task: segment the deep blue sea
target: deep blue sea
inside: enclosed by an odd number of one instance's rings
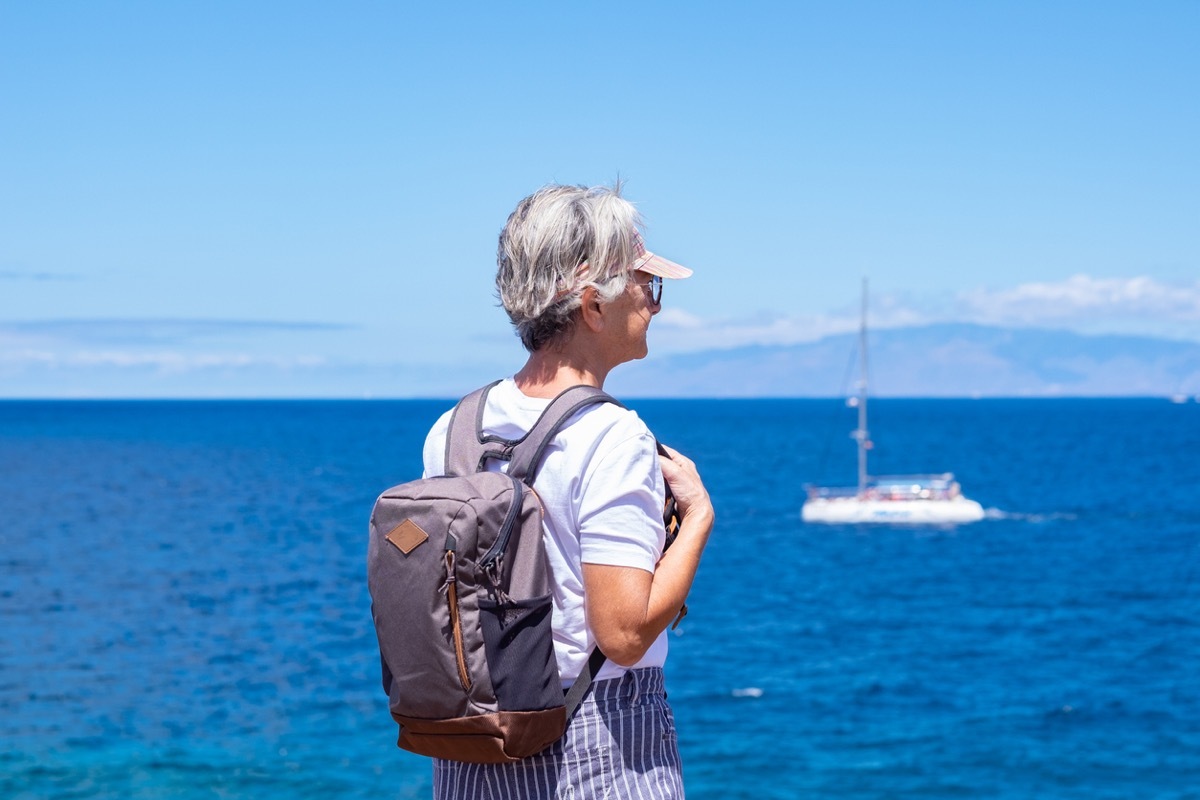
[[[953,529],[811,526],[799,520],[805,482],[850,482],[854,477],[853,412],[834,400],[631,401],[661,439],[694,457],[706,478],[720,517],[666,667],[690,798],[1200,798],[1200,405],[1153,400],[883,400],[872,401],[873,472],[956,471],[966,493],[990,509],[989,520]],[[365,580],[366,527],[372,501],[384,487],[418,476],[423,433],[448,403],[427,401],[263,402],[8,402],[0,404],[0,798],[425,798],[432,792],[429,762],[398,750],[382,692]]]

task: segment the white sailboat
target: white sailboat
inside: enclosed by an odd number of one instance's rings
[[[860,380],[858,393],[852,404],[858,407],[858,427],[851,435],[856,441],[858,456],[858,481],[855,487],[807,487],[808,496],[802,508],[802,518],[805,522],[841,524],[873,523],[942,525],[974,522],[985,518],[984,510],[979,503],[964,497],[952,473],[917,475],[870,476],[867,467],[867,453],[871,446],[867,425],[868,374],[867,349],[867,283],[864,278],[860,330]]]

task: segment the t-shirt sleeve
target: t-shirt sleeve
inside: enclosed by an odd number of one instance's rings
[[[641,433],[626,437],[606,452],[597,452],[597,459],[585,474],[579,517],[581,559],[583,563],[637,568],[653,572],[660,557],[665,539],[662,517],[664,486],[653,437],[643,429]]]

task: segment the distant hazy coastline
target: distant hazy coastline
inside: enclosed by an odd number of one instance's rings
[[[1200,394],[1200,343],[1143,336],[1085,335],[1063,330],[994,327],[968,324],[940,324],[931,326],[872,330],[870,338],[871,395],[877,397],[1192,397]],[[482,357],[478,352],[447,362],[421,363],[421,348],[400,349],[392,361],[317,358],[289,361],[248,357],[216,359],[111,359],[99,358],[20,360],[0,358],[0,398],[453,398],[511,371],[520,361],[521,349],[513,338],[511,358]],[[668,353],[652,348],[657,354],[614,371],[606,388],[625,397],[840,397],[855,392],[856,334],[840,334],[805,343]]]

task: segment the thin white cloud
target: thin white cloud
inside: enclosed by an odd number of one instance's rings
[[[81,276],[77,274],[46,271],[14,270],[10,269],[0,269],[0,281],[33,281],[37,282],[52,281],[72,281],[79,280]]]
[[[1042,282],[1022,284],[1014,288],[997,290],[977,289],[960,293],[957,300],[965,305],[964,314],[976,321],[997,324],[1042,324],[1054,321],[1094,321],[1096,317],[1103,319],[1139,319],[1184,322],[1200,322],[1200,282],[1168,284],[1146,276],[1127,278],[1099,278],[1078,274],[1058,283]]]
[[[827,336],[855,332],[860,327],[857,315],[762,315],[752,318],[728,319],[705,319],[684,310],[664,309],[655,319],[651,329],[656,347],[675,352],[733,348],[754,345],[786,345],[817,341]],[[934,321],[925,313],[892,304],[871,316],[871,324],[878,329],[922,325]]]
[[[702,327],[706,324],[702,318],[678,308],[665,308],[656,315],[654,324],[659,327],[664,327],[682,329],[693,329]]]
[[[332,323],[300,321],[191,319],[136,319],[59,319],[0,322],[0,335],[91,344],[98,342],[145,343],[182,342],[221,337],[251,336],[274,332],[292,333],[338,331],[350,329],[348,325]]]
[[[891,295],[872,296],[869,321],[873,330],[952,322],[1017,327],[1056,327],[1087,333],[1139,334],[1200,340],[1200,282],[1168,283],[1144,276],[1131,278],[1101,278],[1079,274],[1058,282],[1032,282],[1005,289],[976,288],[958,293],[938,305],[915,306],[913,302]],[[735,319],[703,318],[682,309],[665,309],[656,317],[652,332],[656,346],[669,353],[757,345],[784,345],[811,342],[831,335],[855,332],[860,324],[857,315],[773,315]]]
[[[270,367],[279,369],[308,368],[325,365],[326,359],[319,356],[307,355],[287,358],[254,356],[243,353],[222,354],[216,353],[183,353],[175,351],[140,352],[113,350],[86,350],[63,353],[34,349],[0,352],[0,365],[18,368],[32,366],[55,369],[104,368],[127,369],[148,369],[164,373],[178,373],[217,369],[242,369],[258,367]]]
[[[656,349],[675,352],[733,348],[751,345],[783,345],[814,341],[829,335],[857,329],[858,321],[829,316],[764,316],[748,319],[706,319],[680,309],[673,309],[671,317],[665,308],[652,325],[651,332]]]

